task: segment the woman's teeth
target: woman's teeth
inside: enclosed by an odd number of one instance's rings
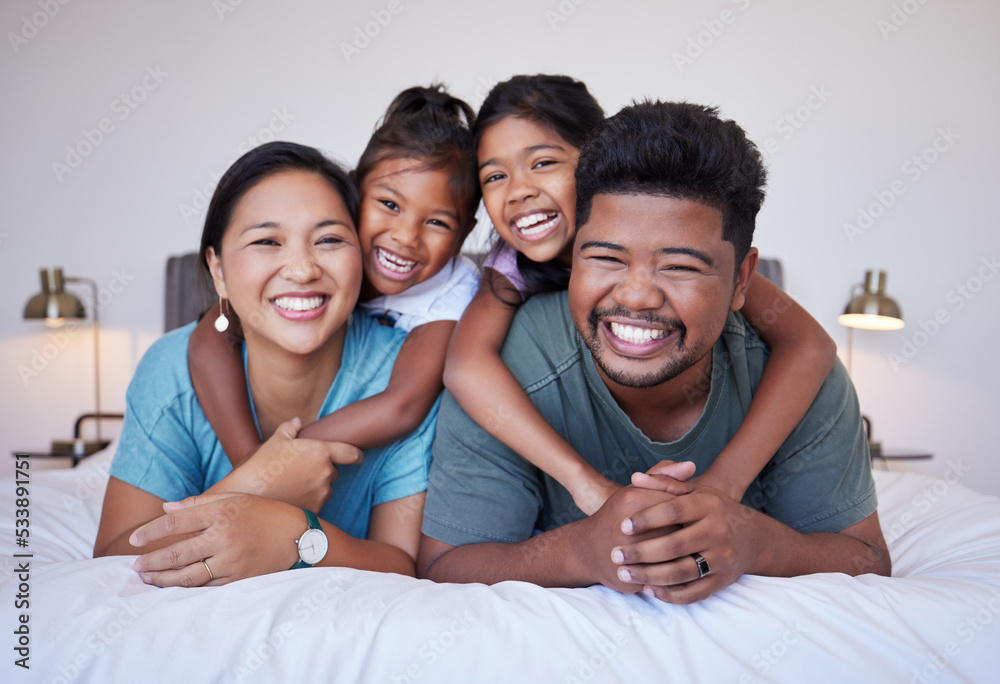
[[[666,330],[645,328],[620,324],[615,322],[610,322],[610,328],[612,333],[621,340],[633,343],[644,343],[656,339],[661,339],[666,335]]]
[[[325,300],[325,296],[317,296],[315,297],[279,297],[273,300],[275,305],[282,309],[290,311],[306,311],[315,309],[321,306]]]
[[[376,256],[380,264],[392,271],[399,273],[408,273],[416,266],[417,261],[405,259],[396,255],[391,254],[377,247],[376,252]]]
[[[520,232],[523,235],[529,236],[543,232],[552,227],[558,219],[559,213],[537,213],[519,218],[514,222],[515,226]]]

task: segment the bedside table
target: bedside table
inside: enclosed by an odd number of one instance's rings
[[[81,460],[105,448],[111,443],[108,439],[102,442],[86,442],[87,449],[80,453],[61,451],[13,451],[12,454],[15,458],[50,459],[61,458],[71,458],[71,467],[76,467]]]
[[[882,448],[880,452],[871,454],[873,460],[878,459],[892,460],[901,459],[905,460],[924,459],[928,459],[933,458],[933,454],[925,451],[904,449],[890,449]]]
[[[871,452],[871,461],[874,468],[876,462],[880,462],[883,467],[878,469],[889,470],[889,462],[894,461],[924,460],[933,458],[933,454],[927,451],[907,449],[891,448],[882,448],[875,452]]]
[[[104,449],[110,444],[112,440],[90,441],[81,440],[80,436],[82,424],[89,420],[97,422],[109,419],[116,420],[123,420],[125,414],[117,413],[87,413],[79,416],[75,423],[73,432],[74,436],[72,441],[62,442],[54,441],[52,446],[48,451],[40,450],[17,450],[12,452],[12,456],[44,459],[71,458],[71,467],[75,467],[82,459]],[[74,448],[76,440],[80,440],[80,448]]]

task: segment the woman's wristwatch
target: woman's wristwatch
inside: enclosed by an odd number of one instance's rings
[[[303,508],[309,527],[296,542],[300,560],[289,569],[307,568],[319,563],[326,555],[329,543],[327,536],[323,530],[316,514]]]

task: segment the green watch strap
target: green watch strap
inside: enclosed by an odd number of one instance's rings
[[[302,509],[306,516],[309,528],[312,529],[322,529],[317,515],[311,511],[303,508]],[[300,560],[293,565],[290,569],[296,569],[312,567],[312,565],[300,559]]]

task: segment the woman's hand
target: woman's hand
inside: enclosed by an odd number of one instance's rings
[[[280,425],[272,436],[242,465],[216,485],[209,489],[210,493],[241,491],[281,501],[314,511],[319,511],[331,495],[331,486],[338,478],[338,466],[359,464],[363,459],[363,453],[356,447],[348,444],[296,438],[302,424],[297,417]]]
[[[163,548],[140,556],[133,564],[145,583],[162,587],[171,586],[188,587],[225,584],[235,580],[289,569],[299,560],[295,542],[308,528],[306,517],[299,508],[283,502],[242,493],[223,493],[196,496],[177,502],[163,503],[166,514],[138,528],[128,540],[134,547],[140,547],[166,537],[182,534],[195,535]]]

